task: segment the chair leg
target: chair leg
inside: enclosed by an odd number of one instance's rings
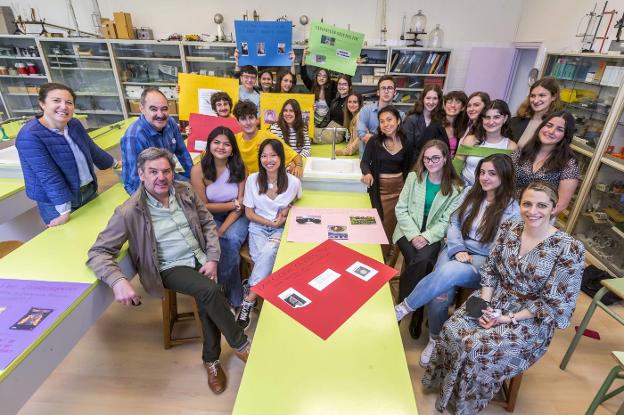
[[[510,380],[509,384],[507,402],[506,411],[513,412],[515,408],[517,398],[523,375],[521,372],[520,374]]]
[[[165,290],[165,295],[162,301],[163,327],[163,345],[165,349],[171,349],[171,294],[172,292],[168,290]]]
[[[618,375],[621,369],[619,366],[612,368],[607,377],[596,394],[595,398],[591,403],[585,415],[591,415],[595,412],[598,407],[605,400],[605,395],[611,386],[613,382]]]
[[[603,287],[596,293],[584,317],[581,322],[579,327],[572,340],[569,347],[564,356],[561,362],[560,367],[561,370],[565,370],[570,359],[581,338],[591,319],[596,309],[598,303],[601,299],[608,291],[607,287]]]
[[[204,335],[203,330],[202,324],[200,319],[199,310],[196,300],[193,297],[192,301],[192,305],[194,317],[195,322],[198,330],[199,336],[202,340]]]

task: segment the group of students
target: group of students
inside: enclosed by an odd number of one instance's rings
[[[458,413],[474,413],[488,404],[504,380],[519,374],[544,354],[555,329],[568,326],[579,290],[584,250],[580,243],[552,226],[553,218],[568,205],[580,178],[579,166],[570,148],[575,119],[561,108],[558,85],[553,78],[543,78],[531,86],[528,98],[513,118],[505,101],[492,100],[482,91],[469,96],[458,90],[443,95],[439,86],[426,86],[411,112],[405,115],[391,104],[397,88],[391,75],[378,81],[378,101],[362,107],[362,96],[352,93],[350,77],[340,76],[331,81],[328,71],[320,69],[313,80],[303,79],[315,95],[315,121],[348,125],[351,133],[345,154],[361,151],[362,181],[367,185],[373,207],[378,210],[387,236],[402,252],[406,265],[400,277],[397,320],[413,312],[409,332],[415,338],[421,334],[422,306],[428,305],[430,340],[420,359],[427,368],[424,384],[440,388],[439,410],[452,401]],[[145,190],[149,171],[141,168],[151,159],[144,153],[154,146],[174,154],[184,170],[178,178],[190,181],[189,190],[212,215],[221,256],[214,276],[223,288],[229,305],[238,310],[237,327],[246,329],[257,296],[249,289],[271,273],[289,209],[302,194],[301,182],[303,159],[310,154],[310,141],[297,100],[287,100],[270,131],[259,130],[258,107],[254,100],[240,99],[235,106],[225,92],[212,95],[212,108],[220,117],[235,116],[242,130],[238,134],[219,126],[207,138],[207,146],[199,164],[193,166],[178,127],[168,113],[166,98],[156,88],[146,88],[141,97],[141,117],[129,127],[121,141],[124,188],[132,195]],[[121,164],[94,144],[78,121],[73,119],[75,92],[62,84],[46,84],[40,88],[39,101],[43,113],[26,124],[16,140],[29,197],[37,202],[42,218],[51,227],[67,222],[71,212],[98,195],[94,165],[103,169]],[[470,297],[483,299],[483,315],[475,319],[462,305],[448,321],[448,309],[459,287],[476,289]],[[246,287],[240,282],[238,253],[247,238],[254,266]],[[257,80],[257,70],[242,67],[241,88]],[[232,343],[240,351],[250,346],[240,332]],[[147,197],[150,213],[164,208]],[[387,260],[393,253],[389,245],[383,249]],[[163,185],[156,176],[151,184],[156,189]]]

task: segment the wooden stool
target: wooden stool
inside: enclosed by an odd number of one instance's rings
[[[523,375],[521,372],[520,374],[506,382],[504,382],[501,391],[503,398],[502,400],[497,400],[499,399],[492,400],[492,403],[500,406],[504,408],[509,412],[513,412],[515,408],[517,398]]]
[[[194,298],[192,298],[192,305],[193,311],[189,312],[179,313],[177,303],[177,293],[169,289],[165,289],[165,295],[162,301],[163,325],[163,338],[164,348],[168,349],[175,345],[186,343],[199,340],[199,341],[203,340],[203,332],[197,304]],[[182,321],[187,321],[194,318],[199,334],[200,335],[189,337],[173,338],[173,330],[176,323]]]
[[[22,242],[17,240],[6,240],[8,241],[4,241],[0,242],[0,258],[1,258],[7,255],[22,245]]]
[[[242,246],[240,252],[240,259],[241,257],[240,265],[240,269],[241,279],[248,279],[250,275],[254,265],[253,261],[250,255],[248,242],[246,241]]]
[[[615,379],[624,379],[624,352],[613,351],[615,352],[611,352],[618,365],[612,368],[604,382],[601,386],[585,415],[593,415],[600,404],[624,391],[624,386],[615,389],[611,392],[607,393]],[[624,414],[624,404],[622,404],[616,415],[620,415]]]

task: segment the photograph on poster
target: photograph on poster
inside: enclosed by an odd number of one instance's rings
[[[368,281],[376,275],[378,271],[369,266],[357,261],[347,269],[347,273],[348,272],[357,277],[365,281]]]
[[[296,222],[300,224],[321,224],[321,217],[319,216],[315,216],[309,215],[307,216],[297,216],[296,218]]]
[[[306,306],[310,304],[311,300],[307,298],[302,294],[293,288],[289,288],[277,296],[289,305],[294,308],[301,308]]]

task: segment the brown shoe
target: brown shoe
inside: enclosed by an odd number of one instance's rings
[[[248,340],[245,345],[240,350],[234,349],[234,354],[241,360],[246,363],[250,352],[251,344]]]
[[[226,376],[218,360],[213,362],[204,362],[204,365],[207,371],[208,375],[208,384],[213,393],[217,394],[221,394],[226,388]]]

